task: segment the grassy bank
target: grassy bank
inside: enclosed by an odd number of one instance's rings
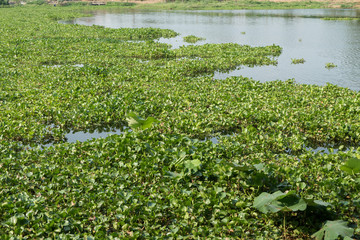
[[[151,9],[174,10],[218,10],[222,9],[224,10],[247,9],[305,9],[322,8],[326,8],[330,5],[328,3],[320,2],[309,1],[287,2],[278,2],[262,1],[244,0],[239,1],[196,1],[180,2],[182,1],[164,3],[150,4],[145,4],[137,5],[136,8],[147,9]]]
[[[231,1],[218,1],[214,0],[194,1],[161,1],[163,2],[155,1],[138,1],[117,2],[109,2],[104,6],[97,6],[94,8],[111,8],[119,6],[139,9],[158,10],[227,10],[250,9],[307,9],[330,8],[340,8],[347,9],[360,7],[360,2],[338,1],[264,1],[245,0]],[[59,5],[75,5],[82,6],[91,4],[91,2],[63,2]]]
[[[95,9],[112,8],[123,7],[139,9],[158,10],[226,10],[249,9],[305,9],[328,8],[355,8],[359,6],[355,3],[343,2],[337,3],[335,6],[334,2],[303,1],[274,2],[270,1],[256,1],[250,0],[228,1],[220,1],[208,0],[206,1],[184,1],[162,2],[154,1],[156,2],[149,1],[111,2],[107,2],[106,5],[95,6],[91,6],[91,2],[80,2],[66,1],[57,3],[58,6],[70,6],[89,7]],[[27,4],[36,6],[43,5],[48,5],[44,0],[34,1],[30,2]]]
[[[168,38],[178,35],[174,31],[161,29],[110,29],[102,27],[58,24],[58,20],[83,16],[83,7],[21,7],[0,9],[0,149],[0,239],[22,238],[37,239],[165,239],[205,238],[220,239],[310,239],[312,234],[321,229],[329,234],[325,221],[332,225],[331,240],[339,235],[359,237],[359,189],[358,162],[360,158],[360,93],[332,85],[321,86],[296,84],[293,80],[261,83],[244,77],[235,77],[219,80],[212,78],[215,71],[225,72],[241,66],[275,65],[281,52],[281,46],[252,47],[235,44],[209,44],[172,49],[167,45],[153,41],[161,37]],[[66,143],[66,134],[73,131],[124,129],[123,134],[76,143]],[[329,153],[317,152],[316,147],[329,148]],[[52,147],[40,148],[44,143],[52,143]],[[217,144],[212,143],[208,138],[216,138]],[[322,239],[320,231],[315,237]]]

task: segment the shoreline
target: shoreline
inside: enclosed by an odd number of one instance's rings
[[[277,7],[284,8],[297,8],[298,5],[300,9],[301,8],[319,8],[316,6],[321,6],[320,8],[351,9],[360,9],[360,0],[331,0],[333,1],[319,0],[308,1],[300,0],[259,0],[255,1],[241,0],[224,1],[222,0],[206,2],[205,1],[193,2],[179,2],[181,1],[166,2],[166,0],[130,0],[126,1],[104,1],[102,2],[119,3],[133,3],[137,5],[135,7],[143,8],[147,8],[151,6],[158,6],[161,8],[166,8],[166,6],[170,7],[169,11],[170,10],[175,9],[187,9],[191,8],[198,9],[229,9],[229,7],[232,9],[238,9],[257,8],[259,7],[265,9]],[[86,1],[89,2],[94,2],[92,1]]]
[[[220,0],[208,1],[201,1],[195,2],[191,1],[185,2],[176,1],[170,2],[166,2],[166,0],[138,0],[116,1],[98,0],[92,1],[86,0],[84,1],[69,1],[61,2],[53,1],[48,3],[52,5],[66,6],[71,5],[90,5],[98,7],[114,7],[119,6],[139,9],[175,10],[226,10],[249,9],[319,9],[323,8],[338,9],[360,9],[360,0],[335,0],[331,1],[321,0],[306,1],[302,0],[259,0],[255,1],[247,0],[243,0],[235,1],[237,0],[227,1]]]

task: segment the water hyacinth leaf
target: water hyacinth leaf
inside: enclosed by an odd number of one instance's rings
[[[264,213],[268,213],[270,212],[275,213],[281,211],[303,211],[306,209],[307,205],[304,199],[303,199],[299,197],[295,194],[295,191],[290,191],[286,193],[280,192],[282,191],[277,191],[276,193],[270,194],[265,192],[261,193],[258,197],[255,198],[253,205],[255,208]]]
[[[279,197],[284,195],[286,194],[281,192],[281,191],[274,192],[276,193],[271,194],[264,192],[254,199],[253,207],[264,213],[268,213],[269,211],[273,212],[273,207],[270,207],[273,202]],[[275,212],[277,212],[276,210]]]
[[[194,170],[193,171],[195,172],[199,170],[200,169],[201,161],[197,159],[195,160],[188,160],[184,162],[184,167],[190,171]]]
[[[254,166],[256,170],[261,171],[265,169],[267,167],[262,163],[258,163],[260,164],[256,164],[252,165]]]
[[[183,177],[183,173],[180,173],[168,171],[167,174],[168,177],[173,178],[179,178]]]
[[[6,221],[6,224],[11,225],[16,225],[17,223],[17,218],[18,217],[14,216],[10,218]]]
[[[129,125],[132,129],[140,129],[144,130],[151,127],[154,122],[158,122],[159,121],[152,117],[148,117],[146,120],[136,114],[132,112],[128,114],[126,119]]]
[[[322,207],[332,206],[331,204],[320,200],[308,199],[304,199],[308,206],[324,206]]]
[[[360,172],[360,159],[356,158],[350,158],[345,164],[340,167],[340,169],[350,174],[356,174],[356,173]]]
[[[333,221],[327,221],[325,225],[318,231],[311,236],[317,240],[331,240],[338,239],[339,236],[346,238],[346,237],[350,237],[353,235],[354,229],[347,227],[347,222],[342,220],[337,220]]]
[[[14,226],[17,225],[21,226],[27,224],[29,222],[26,218],[24,214],[19,214],[14,216],[13,216],[6,221],[5,224]]]
[[[300,198],[296,195],[295,194],[291,194],[291,195],[285,197],[278,201],[282,204],[279,205],[284,207],[280,210],[283,211],[304,211],[307,207],[307,205],[304,199]]]
[[[230,165],[229,163],[229,165],[233,167],[235,169],[239,171],[248,172],[255,170],[257,169],[253,166],[239,165],[234,163]]]

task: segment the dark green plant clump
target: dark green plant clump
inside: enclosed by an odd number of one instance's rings
[[[346,20],[344,21],[349,20],[360,20],[360,18],[358,17],[327,17],[325,18],[321,18],[324,20],[335,20],[342,21]]]
[[[301,64],[305,63],[305,62],[304,58],[300,58],[302,59],[290,59],[292,60],[292,64]]]
[[[102,27],[58,24],[58,20],[83,16],[78,7],[39,7],[0,8],[0,85],[0,236],[4,239],[179,239],[184,238],[237,239],[308,239],[312,236],[320,239],[326,236],[358,237],[360,196],[359,191],[360,93],[333,85],[319,86],[298,84],[293,80],[261,83],[244,77],[231,77],[221,81],[213,78],[215,71],[225,72],[244,66],[276,65],[282,48],[277,45],[258,47],[229,43],[182,46],[178,50],[154,40],[162,37],[169,38],[178,35],[174,31],[154,28],[127,29],[111,29]],[[113,128],[124,129],[123,134],[74,143],[66,143],[66,134],[72,131],[104,130]],[[330,153],[325,155],[311,149],[320,146],[328,146]],[[206,139],[216,137],[216,145]],[[44,143],[52,143],[50,147],[40,148]]]
[[[325,68],[329,69],[337,67],[337,65],[333,63],[326,63],[325,66]]]
[[[195,43],[202,40],[206,40],[203,38],[197,37],[193,35],[188,35],[190,36],[186,36],[182,39],[186,42],[191,43]]]

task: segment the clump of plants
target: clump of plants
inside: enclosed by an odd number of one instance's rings
[[[304,58],[297,59],[295,58],[293,59],[291,59],[293,65],[294,64],[301,64],[305,63],[305,62]]]
[[[359,22],[360,18],[358,17],[328,17],[324,18],[321,19],[325,20],[334,20],[343,21],[354,20],[358,20]]]
[[[338,66],[333,63],[326,63],[325,66],[325,68],[330,69],[337,67]]]
[[[183,37],[183,40],[188,43],[195,43],[199,41],[205,40],[205,38],[198,37],[193,35],[191,35]]]

